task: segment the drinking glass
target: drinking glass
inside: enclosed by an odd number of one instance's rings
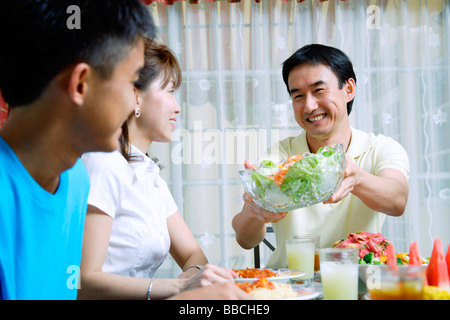
[[[357,300],[358,296],[358,254],[359,250],[347,248],[328,248],[319,250],[320,260],[320,267],[323,295],[325,300]]]
[[[425,278],[425,273],[426,267],[413,265],[399,265],[394,268],[387,265],[375,265],[369,267],[366,272],[367,278],[366,282],[370,295],[371,300],[422,300]]]
[[[299,236],[294,236],[286,240],[286,250],[288,261],[288,266],[290,269],[299,270],[306,273],[305,275],[295,279],[296,280],[300,280],[303,285],[307,286],[311,285],[314,274],[315,248],[315,238],[308,235],[307,236],[297,235]]]

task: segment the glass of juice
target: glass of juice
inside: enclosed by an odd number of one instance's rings
[[[359,275],[358,264],[358,249],[344,248],[326,248],[319,250],[321,279],[324,299],[327,300],[357,300],[358,296],[358,279]]]
[[[320,270],[320,260],[319,256],[320,244],[320,235],[311,235],[315,240],[315,253],[314,266],[314,270],[315,272],[319,272]]]
[[[376,265],[374,266],[370,266],[366,272],[367,276],[366,282],[370,295],[371,300],[422,300],[425,278],[425,266],[407,265],[399,265],[393,268],[387,265]]]
[[[315,248],[315,238],[308,235],[309,236],[295,236],[291,237],[286,240],[286,249],[288,264],[289,269],[299,270],[305,273],[305,275],[295,279],[296,281],[300,281],[299,283],[307,286],[311,285],[314,274]]]

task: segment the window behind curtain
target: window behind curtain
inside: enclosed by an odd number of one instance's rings
[[[257,3],[253,1],[201,3],[178,2],[170,6],[155,3],[149,6],[160,31],[159,36],[176,54],[183,70],[183,84],[176,94],[182,109],[172,143],[151,145],[151,153],[159,157],[166,166],[162,172],[187,223],[212,263],[234,268],[253,267],[252,252],[241,249],[236,243],[231,221],[234,215],[242,209],[242,189],[238,173],[247,157],[255,163],[259,155],[277,140],[301,133],[291,111],[291,103],[281,76],[281,64],[296,50],[307,43],[320,43],[340,48],[352,58],[358,79],[357,97],[351,119],[352,125],[358,129],[392,137],[403,145],[409,154],[411,163],[410,196],[406,213],[400,218],[388,218],[382,230],[385,237],[393,241],[398,251],[408,251],[411,241],[418,241],[422,256],[430,255],[433,238],[440,237],[445,247],[450,241],[450,133],[449,122],[450,31],[449,8],[444,0],[411,1],[307,1],[300,3],[293,1],[268,0]],[[159,274],[176,276],[179,270],[169,258]],[[270,251],[265,248],[262,252],[262,266],[267,261]]]

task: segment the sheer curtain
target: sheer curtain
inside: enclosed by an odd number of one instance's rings
[[[358,92],[351,120],[353,126],[361,130],[388,135],[400,142],[409,154],[411,163],[410,196],[406,212],[401,218],[388,218],[381,232],[394,242],[398,251],[408,251],[411,241],[418,241],[422,256],[430,255],[433,238],[441,238],[445,247],[450,243],[450,126],[448,122],[450,92],[450,12],[447,0],[317,1],[298,1],[262,0],[231,3],[224,1],[191,3],[182,1],[167,5],[157,2],[148,5],[159,28],[159,38],[174,51],[183,69],[183,84],[176,94],[182,109],[172,143],[152,145],[151,150],[166,165],[162,172],[186,221],[211,262],[233,268],[253,266],[253,251],[245,251],[236,244],[231,219],[242,207],[242,189],[238,173],[247,157],[253,161],[275,141],[301,132],[292,115],[291,103],[281,76],[281,63],[304,44],[319,43],[335,46],[346,52],[354,63],[358,79]],[[159,274],[176,275],[179,271],[172,259],[167,259]],[[271,252],[265,248],[262,253],[262,266]]]

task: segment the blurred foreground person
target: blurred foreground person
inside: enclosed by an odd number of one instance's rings
[[[0,131],[0,299],[76,299],[82,240],[89,188],[89,179],[85,167],[79,158],[85,152],[98,150],[111,152],[117,148],[122,125],[134,108],[134,84],[144,63],[144,37],[153,37],[155,32],[154,24],[145,6],[136,0],[82,0],[58,1],[15,0],[0,2],[0,89],[10,108],[8,120]],[[73,5],[80,10],[81,29],[69,29],[67,8]]]

